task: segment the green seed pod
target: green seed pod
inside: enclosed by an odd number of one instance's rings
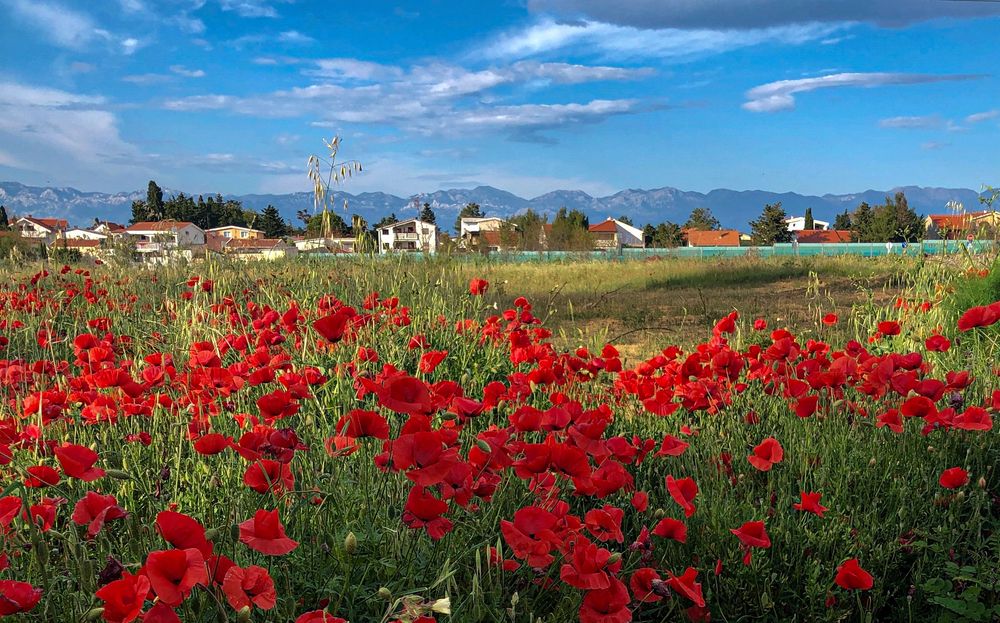
[[[206,540],[213,541],[218,538],[220,534],[218,530],[214,528],[209,528],[211,529],[206,530],[205,535]]]
[[[665,510],[661,508],[656,508],[658,509],[655,509],[653,514],[655,519],[662,519],[666,514]]]
[[[358,545],[358,541],[356,535],[352,532],[349,531],[346,536],[344,540],[344,549],[349,555],[353,554],[356,550]]]
[[[479,448],[481,450],[486,453],[491,453],[492,449],[487,441],[481,439],[477,439],[476,444]]]
[[[118,480],[131,480],[132,476],[126,472],[121,470],[114,469],[106,470],[106,475]]]
[[[88,611],[85,615],[84,620],[87,621],[95,621],[99,620],[102,616],[105,609],[102,607],[97,607]]]
[[[381,599],[389,602],[392,598],[392,593],[388,588],[383,586],[379,588],[377,592],[377,596]]]

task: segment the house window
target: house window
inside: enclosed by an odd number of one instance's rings
[[[389,235],[389,229],[383,229],[382,232],[383,235]]]
[[[242,238],[246,238],[247,236],[247,232],[243,231],[240,232],[240,237]]]
[[[227,238],[231,238],[232,236],[230,231],[226,231],[223,233],[223,237]]]

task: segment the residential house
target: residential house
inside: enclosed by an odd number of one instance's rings
[[[295,257],[298,253],[297,246],[279,239],[255,238],[237,238],[228,240],[224,247],[223,252],[227,257],[243,260],[272,260]]]
[[[438,228],[434,224],[421,221],[417,219],[409,219],[391,224],[380,228],[378,232],[379,244],[379,252],[384,254],[398,251],[407,252],[416,252],[435,253],[437,249],[438,237]]]
[[[101,240],[94,239],[72,238],[61,238],[52,242],[49,246],[49,250],[62,250],[77,251],[82,255],[93,256],[97,256],[101,254]]]
[[[299,252],[304,253],[332,253],[336,254],[347,253],[355,253],[356,238],[348,237],[312,238],[298,237],[293,239],[293,242]]]
[[[733,230],[697,230],[689,229],[683,231],[686,239],[686,246],[691,247],[737,247],[741,246],[741,235],[739,231]]]
[[[800,230],[795,233],[795,242],[802,244],[825,244],[848,243],[852,242],[852,232],[848,230],[822,229],[813,229],[811,230]]]
[[[117,237],[126,235],[126,227],[120,224],[108,221],[98,221],[90,230],[90,231],[108,236]]]
[[[266,237],[264,231],[242,226],[228,225],[205,230],[205,234],[214,234],[229,239],[261,239]]]
[[[459,244],[462,248],[470,250],[477,250],[481,252],[493,252],[502,250],[501,232],[508,221],[497,217],[465,217],[460,220],[459,239]]]
[[[60,237],[68,228],[68,223],[65,219],[51,218],[36,218],[31,216],[16,218],[12,224],[12,229],[17,232],[23,238],[41,241],[47,244]]]
[[[609,217],[603,222],[591,225],[588,229],[594,241],[594,248],[599,249],[610,249],[619,250],[624,247],[645,248],[644,235],[642,230],[623,222]]]
[[[62,239],[77,240],[83,240],[100,241],[105,240],[108,236],[107,234],[80,228],[73,228],[65,231],[61,237]]]
[[[797,216],[785,219],[787,230],[792,232],[801,231],[806,229],[806,220],[804,216]],[[826,230],[830,228],[830,224],[831,223],[817,219],[813,219],[813,230]]]
[[[992,211],[978,211],[959,214],[942,214],[930,215],[925,218],[925,239],[943,239],[947,240],[964,239],[969,236],[978,237],[994,237],[1000,228],[1000,212]]]
[[[126,228],[125,233],[135,240],[136,251],[142,254],[171,251],[178,249],[188,249],[206,244],[206,236],[203,230],[190,222],[180,221],[151,221],[136,223]]]

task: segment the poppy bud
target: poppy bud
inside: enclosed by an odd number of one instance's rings
[[[622,554],[618,552],[615,552],[608,560],[608,564],[612,565],[618,562],[622,559]]]
[[[238,611],[237,618],[237,623],[247,623],[251,620],[250,616],[251,610],[250,606],[244,606]]]
[[[214,541],[220,534],[218,530],[214,528],[211,528],[205,531],[205,539],[208,541]]]
[[[490,453],[492,452],[492,448],[490,446],[488,442],[482,439],[477,439],[476,444],[483,452]]]
[[[654,512],[654,518],[659,519],[663,518],[666,514],[664,509],[660,508],[656,508]]]
[[[105,609],[102,607],[97,607],[88,611],[85,615],[84,620],[87,621],[95,621],[99,620],[102,616]]]
[[[987,484],[985,477],[980,477],[980,478],[977,483],[980,489],[985,489]]]
[[[874,467],[875,466],[877,462],[875,458],[876,457],[872,457],[869,462],[869,466],[872,467]]]
[[[966,496],[966,494],[964,490],[958,492],[955,497],[956,501],[960,502],[964,500]]]
[[[358,543],[356,535],[352,532],[349,531],[346,536],[344,540],[344,549],[349,555],[352,554],[356,551]]]
[[[131,480],[132,478],[130,474],[121,470],[113,469],[108,469],[105,473],[109,476],[115,479],[120,480]]]
[[[449,412],[445,412],[441,414],[441,418],[444,420],[449,421],[456,419],[457,416],[453,413]]]
[[[930,453],[936,452],[934,447],[929,445],[926,450]]]
[[[381,599],[388,601],[392,599],[392,593],[388,588],[383,586],[379,588],[377,592],[377,596]]]

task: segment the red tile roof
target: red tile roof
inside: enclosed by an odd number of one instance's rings
[[[972,219],[988,213],[984,211],[961,214],[947,214],[929,215],[932,224],[940,228],[962,228],[967,227]]]
[[[728,247],[736,247],[740,246],[740,232],[733,230],[687,230],[686,234],[689,245],[695,247],[721,246]]]
[[[65,248],[69,249],[78,248],[96,248],[100,247],[101,243],[99,240],[75,239],[60,239],[53,242],[52,246],[59,248]]]
[[[24,219],[32,222],[50,230],[66,230],[68,227],[68,221],[64,219],[52,218],[38,218],[28,216],[30,217],[23,217]]]
[[[145,231],[176,231],[193,224],[190,222],[165,220],[163,221],[156,221],[138,222],[128,227],[126,231],[130,232]]]
[[[799,243],[812,244],[817,243],[821,244],[840,243],[847,243],[851,242],[851,231],[847,230],[801,230],[796,233],[796,238]]]
[[[589,231],[595,233],[617,233],[617,225],[615,221],[609,219],[589,227]]]

